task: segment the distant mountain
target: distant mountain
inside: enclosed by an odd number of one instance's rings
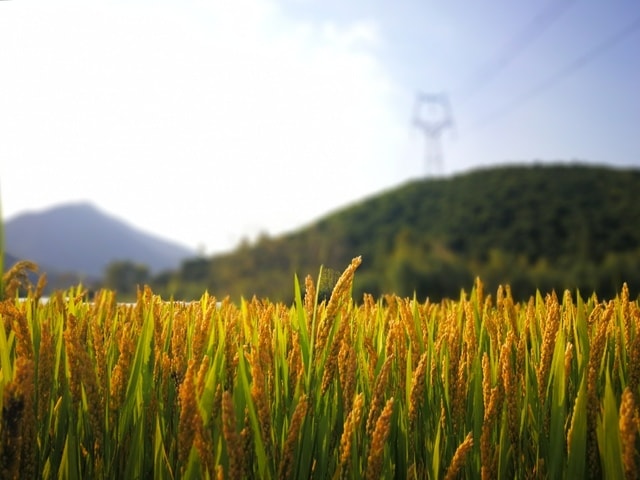
[[[195,256],[195,252],[185,247],[141,231],[116,218],[105,213],[89,203],[76,203],[58,206],[42,212],[22,214],[6,222],[4,226],[5,242],[5,251],[16,258],[32,260],[40,265],[42,270],[73,273],[97,279],[104,274],[106,266],[112,261],[127,260],[146,265],[153,274],[164,270],[177,268],[184,259]]]
[[[7,270],[19,260],[18,258],[4,251],[3,260],[4,269]]]
[[[298,231],[274,238],[264,237],[229,254],[189,260],[173,276],[161,275],[155,281],[155,290],[177,297],[194,297],[205,289],[219,297],[226,295],[291,300],[293,275],[317,274],[320,264],[342,271],[353,257],[361,254],[364,260],[356,275],[353,294],[358,298],[364,291],[377,295],[390,292],[434,298],[459,295],[461,288],[469,288],[477,275],[484,281],[488,291],[495,291],[498,284],[511,284],[513,294],[526,298],[538,288],[542,291],[570,289],[607,296],[615,295],[624,280],[634,292],[640,287],[640,169],[623,170],[593,166],[561,164],[501,167],[478,170],[446,178],[420,179],[378,194],[326,216]]]

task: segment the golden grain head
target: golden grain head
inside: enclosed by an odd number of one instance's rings
[[[222,406],[223,435],[225,440],[229,464],[229,478],[234,479],[241,479],[243,476],[243,452],[241,439],[237,431],[236,426],[235,408],[232,395],[229,391],[223,391],[221,400]]]
[[[416,421],[424,399],[424,392],[426,388],[426,371],[427,367],[428,353],[424,352],[421,356],[418,364],[412,376],[412,383],[410,391],[410,401],[408,414],[410,430],[414,429]]]
[[[455,452],[450,465],[445,475],[445,480],[453,480],[459,477],[466,461],[467,457],[473,446],[473,437],[471,432],[469,432],[462,443],[458,447]]]
[[[376,379],[366,424],[366,434],[372,437],[379,414],[385,403],[385,393],[388,388],[391,369],[394,358],[393,356],[389,356],[385,360]]]
[[[295,462],[295,452],[301,428],[308,410],[308,399],[306,395],[302,395],[293,413],[284,445],[283,452],[279,468],[279,478],[286,479],[293,478]]]
[[[185,465],[195,439],[199,415],[199,410],[195,384],[194,382],[195,368],[195,360],[190,360],[184,380],[180,385],[179,390],[179,399],[180,411],[178,429],[178,443],[179,447],[178,452],[180,462]]]
[[[635,446],[638,429],[636,421],[636,405],[633,391],[627,386],[622,395],[619,417],[619,423],[620,437],[622,446],[623,464],[626,478],[637,478],[636,458],[637,452]]]
[[[366,475],[366,479],[378,479],[382,478],[383,463],[384,457],[384,448],[392,427],[391,420],[393,412],[394,399],[392,396],[386,403],[376,423],[369,449],[369,453],[367,458]]]

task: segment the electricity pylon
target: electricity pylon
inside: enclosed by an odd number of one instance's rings
[[[443,93],[439,94],[433,94],[417,93],[412,122],[414,126],[422,132],[425,138],[425,175],[436,174],[443,172],[443,158],[440,138],[444,130],[453,126],[453,119],[450,104],[447,95]]]

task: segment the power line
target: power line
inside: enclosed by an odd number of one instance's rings
[[[535,16],[531,20],[519,34],[506,44],[501,53],[479,70],[471,77],[466,90],[462,89],[463,95],[463,101],[468,99],[482,89],[513,61],[524,49],[536,39],[576,1],[574,0],[552,0]],[[440,141],[443,131],[454,126],[448,97],[444,94],[418,94],[414,106],[412,125],[423,133],[425,141],[425,153],[426,173],[441,171],[444,163]],[[437,118],[421,118],[420,111],[423,106],[431,108],[441,107],[441,115]]]
[[[463,90],[463,100],[467,100],[483,88],[499,74],[503,70],[530,44],[535,40],[567,10],[576,0],[561,0],[549,2],[544,9],[537,14],[503,49],[494,59],[486,64],[472,76],[465,91]]]
[[[506,104],[492,112],[482,121],[477,123],[474,129],[480,128],[510,113],[518,108],[523,104],[554,86],[565,78],[587,65],[634,33],[636,30],[640,29],[640,17],[638,17],[624,28],[616,32],[590,50],[527,91],[516,97]]]

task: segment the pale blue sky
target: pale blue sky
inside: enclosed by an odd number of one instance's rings
[[[449,174],[498,163],[562,160],[640,167],[640,4],[635,0],[484,1],[280,0],[185,0],[180,2],[132,0],[16,0],[0,3],[0,190],[4,217],[69,201],[87,200],[143,229],[209,253],[231,249],[242,238],[264,231],[274,234],[300,227],[334,209],[426,174],[424,138],[410,125],[416,92],[449,94],[455,129],[444,131],[441,144],[445,162],[437,174]]]

